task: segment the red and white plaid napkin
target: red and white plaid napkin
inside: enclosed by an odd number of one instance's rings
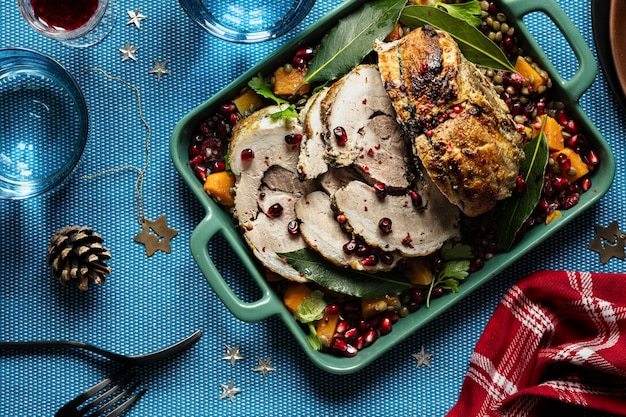
[[[539,271],[519,281],[504,296],[475,347],[457,404],[448,412],[447,417],[524,417],[573,415],[574,410],[595,410],[626,417],[626,275],[559,271]]]

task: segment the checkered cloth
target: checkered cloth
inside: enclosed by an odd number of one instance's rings
[[[626,416],[626,295],[626,275],[556,271],[539,271],[521,280],[505,294],[475,347],[457,404],[450,411],[446,417],[494,416],[519,417],[569,415],[576,410],[589,409]]]

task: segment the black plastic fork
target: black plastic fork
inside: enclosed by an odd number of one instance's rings
[[[122,371],[104,380],[85,391],[59,409],[54,417],[81,417],[85,416],[96,417],[116,417],[120,415],[131,407],[146,393],[146,389],[141,390],[133,395],[131,395],[139,386],[140,382],[135,380],[135,376]],[[85,404],[88,400],[92,400]]]

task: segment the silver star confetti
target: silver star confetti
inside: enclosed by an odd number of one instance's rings
[[[157,81],[160,81],[162,75],[169,75],[171,74],[170,70],[166,69],[165,67],[169,61],[166,59],[160,63],[155,59],[153,59],[153,68],[151,68],[148,72],[148,73],[157,75]]]
[[[255,372],[261,372],[264,378],[266,378],[268,373],[272,371],[276,371],[276,368],[270,364],[270,363],[272,359],[271,356],[264,360],[259,357],[257,357],[258,362],[258,366],[252,370]]]
[[[241,347],[237,346],[233,348],[229,347],[231,346],[226,345],[225,346],[227,353],[226,355],[221,358],[224,360],[228,360],[231,364],[231,366],[234,366],[236,361],[239,360],[244,360],[243,356],[239,353]]]
[[[235,387],[233,382],[235,381],[231,380],[228,385],[224,384],[220,384],[220,388],[222,389],[222,394],[220,395],[220,399],[227,398],[227,397],[232,401],[230,402],[234,402],[234,396],[241,393],[243,391],[240,389]]]
[[[141,8],[139,7],[134,11],[127,11],[127,13],[129,17],[129,19],[126,24],[128,25],[133,24],[135,25],[137,29],[140,29],[141,21],[145,20],[148,17],[142,14],[141,13]]]
[[[431,368],[430,362],[430,358],[434,355],[426,352],[425,353],[424,346],[422,346],[420,352],[412,355],[416,360],[417,358],[417,363],[416,367],[418,368],[423,365],[428,367]]]
[[[132,61],[137,61],[135,54],[137,52],[138,48],[131,45],[130,41],[127,41],[125,46],[121,48],[117,49],[123,54],[122,62],[128,59],[134,60]]]

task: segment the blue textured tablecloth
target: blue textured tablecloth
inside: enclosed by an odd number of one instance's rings
[[[170,159],[168,145],[172,129],[183,116],[293,36],[255,45],[230,44],[211,37],[192,23],[175,0],[163,0],[141,3],[121,0],[114,30],[103,42],[86,49],[74,49],[38,35],[23,20],[14,1],[0,5],[0,47],[17,46],[33,48],[57,59],[74,75],[84,92],[90,116],[90,131],[86,149],[71,180],[52,193],[22,201],[0,201],[0,340],[77,339],[121,353],[136,354],[159,349],[201,328],[205,335],[192,349],[170,361],[137,370],[148,392],[128,415],[137,416],[280,415],[332,416],[377,415],[442,416],[456,401],[473,347],[505,290],[518,279],[538,269],[570,269],[591,271],[624,272],[626,261],[612,259],[604,265],[586,245],[594,239],[595,225],[607,226],[616,219],[626,231],[624,167],[624,113],[608,87],[602,71],[579,102],[608,141],[617,157],[617,177],[609,193],[596,205],[499,276],[358,373],[344,376],[330,375],[311,364],[278,318],[248,324],[235,319],[213,293],[193,260],[188,245],[190,235],[204,213],[175,170]],[[120,366],[103,359],[78,353],[34,351],[29,355],[0,352],[0,416],[51,416],[61,405]],[[46,260],[47,241],[58,228],[73,224],[89,226],[102,235],[113,256],[109,263],[113,270],[106,283],[84,292],[60,285],[51,275]],[[147,218],[154,219],[166,213],[169,224],[180,232],[171,242],[171,254],[159,252],[148,258],[143,247],[132,240],[140,230],[135,213],[135,170],[125,170],[86,180],[80,176],[126,165],[144,165],[146,130],[138,118],[136,96],[131,88],[85,69],[96,66],[139,87],[145,119],[152,129],[150,164],[145,177],[144,198]],[[530,22],[531,29],[565,76],[577,65],[554,26],[540,27]],[[593,49],[590,1],[557,0]],[[320,0],[296,33],[341,2]],[[126,11],[140,8],[147,17],[139,29],[126,23]],[[154,61],[168,59],[170,74],[158,79],[148,72]],[[244,357],[233,366],[223,359],[226,345],[239,346]],[[432,368],[418,367],[412,355],[423,346],[432,356]],[[276,370],[265,377],[254,370],[258,358],[271,357]],[[221,398],[220,385],[231,382],[242,391],[232,402]],[[118,49],[128,41],[138,47],[137,62],[123,59]]]

